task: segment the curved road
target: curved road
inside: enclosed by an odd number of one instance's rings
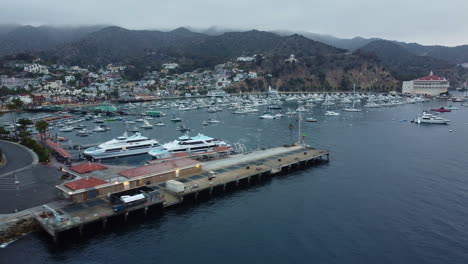
[[[38,159],[35,153],[23,146],[10,142],[0,140],[0,147],[3,151],[7,159],[7,163],[4,167],[0,168],[0,214],[6,214],[47,203],[55,199],[57,192],[55,186],[61,182],[60,177],[61,172],[58,171],[57,168],[49,165],[38,164]]]
[[[30,150],[22,146],[6,141],[0,140],[0,147],[6,157],[7,161],[6,165],[0,169],[0,176],[4,174],[24,168],[27,166],[32,164],[34,160],[34,157]]]

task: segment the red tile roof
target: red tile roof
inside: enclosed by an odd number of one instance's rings
[[[144,166],[123,171],[118,174],[120,175],[129,178],[137,177],[149,174],[157,174],[157,173],[171,170],[175,170],[179,168],[188,167],[192,167],[198,164],[199,162],[195,160],[187,158],[180,159],[169,161],[161,163],[149,165]]]
[[[74,191],[89,188],[94,187],[100,185],[106,184],[107,182],[103,180],[91,177],[91,178],[80,179],[75,181],[69,182],[63,185],[70,189]]]
[[[429,76],[422,77],[417,79],[417,80],[421,80],[428,81],[428,80],[435,81],[441,81],[445,80],[445,78],[433,75],[429,75]]]
[[[68,158],[72,156],[72,155],[65,150],[60,147],[59,146],[58,144],[50,140],[46,140],[46,144],[52,149],[60,155],[65,158]]]
[[[76,172],[81,174],[99,170],[104,170],[108,168],[108,167],[105,166],[100,164],[94,163],[83,163],[81,164],[80,164],[70,167],[70,169]]]

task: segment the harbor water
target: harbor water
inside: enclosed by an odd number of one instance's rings
[[[169,120],[174,115],[183,119],[186,126],[192,129],[191,135],[201,133],[233,143],[242,143],[249,149],[273,147],[294,142],[303,137],[306,143],[331,152],[330,163],[272,178],[267,181],[197,202],[191,202],[158,214],[131,219],[129,223],[122,224],[88,235],[84,238],[74,238],[57,245],[45,233],[39,232],[27,235],[0,251],[0,263],[272,263],[468,263],[468,108],[457,104],[460,109],[440,115],[451,120],[450,125],[419,125],[409,122],[424,110],[447,105],[446,101],[433,100],[429,102],[385,108],[365,109],[362,113],[341,112],[341,117],[324,116],[325,109],[317,107],[303,116],[317,118],[317,123],[302,123],[302,134],[298,133],[296,118],[285,117],[274,120],[259,120],[261,112],[244,115],[234,115],[227,111],[210,114],[204,110],[182,111],[166,109],[167,115],[161,119],[167,126],[141,130],[142,134],[156,139],[163,143],[182,135]],[[76,131],[59,135],[70,138],[73,144],[100,143],[122,134],[125,128],[123,121],[105,122],[112,130],[82,138],[75,136]],[[149,155],[110,160],[103,163],[136,165],[150,159]],[[210,118],[219,119],[221,123],[202,126],[201,122]],[[1,121],[10,121],[10,114],[5,114]],[[91,129],[95,126],[89,121],[86,125]],[[291,131],[288,127],[291,122],[294,127]],[[159,121],[156,117],[151,123]]]

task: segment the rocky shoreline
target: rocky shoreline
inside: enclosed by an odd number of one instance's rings
[[[17,239],[31,232],[40,230],[40,227],[32,215],[27,215],[22,217],[13,219],[9,221],[1,222],[0,225],[0,245],[4,244]]]

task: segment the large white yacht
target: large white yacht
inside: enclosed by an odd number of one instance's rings
[[[425,124],[447,124],[451,121],[450,120],[424,112],[423,113],[423,114],[415,119],[414,122],[418,124],[424,123]]]
[[[142,154],[146,153],[153,148],[159,146],[158,141],[149,138],[141,135],[140,133],[136,133],[132,136],[128,136],[126,132],[124,135],[111,140],[101,144],[96,147],[89,148],[84,151],[84,155],[89,158],[96,159],[103,159],[117,157],[128,156]]]
[[[166,158],[171,157],[173,153],[182,152],[193,153],[206,152],[212,150],[216,147],[229,147],[231,146],[224,141],[220,140],[209,137],[202,134],[198,134],[197,136],[192,137],[186,136],[182,136],[175,140],[152,149],[147,153],[157,159]]]

